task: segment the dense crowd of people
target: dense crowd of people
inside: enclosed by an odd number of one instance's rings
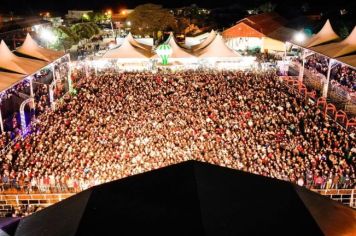
[[[202,71],[161,72],[157,73],[145,72],[107,73],[97,76],[91,75],[81,78],[76,85],[77,96],[66,95],[55,111],[48,111],[39,116],[29,135],[16,143],[8,153],[0,157],[2,189],[15,188],[25,191],[53,192],[58,191],[80,191],[94,185],[136,174],[183,161],[193,159],[212,163],[257,174],[293,182],[309,188],[352,188],[355,184],[355,164],[356,160],[355,133],[348,133],[332,120],[328,120],[317,107],[289,89],[279,80],[274,71],[260,73],[256,72],[206,70]]]
[[[11,207],[13,208],[9,211],[11,212],[6,213],[3,217],[25,217],[30,215],[34,213],[35,212],[39,211],[43,209],[43,207],[35,204],[28,204],[30,205],[23,204],[23,205],[15,207]]]
[[[356,70],[348,66],[344,65],[340,63],[335,64],[337,65],[333,65],[330,75],[331,82],[333,86],[341,86],[349,92],[353,94],[356,90]],[[329,62],[327,58],[316,54],[314,54],[306,58],[305,64],[305,68],[312,72],[319,73],[326,77],[328,70],[328,64]]]
[[[322,74],[326,77],[327,76],[328,66],[329,61],[328,60],[326,57],[321,56],[317,54],[314,54],[306,58],[305,63],[305,68],[306,68],[312,71],[317,71],[317,72]]]
[[[30,96],[30,80],[24,78],[24,80],[9,89],[8,89],[0,94],[0,108],[7,99],[7,103],[9,103],[16,109],[10,109],[16,111],[7,111],[4,109],[1,110],[4,127],[5,132],[0,134],[0,153],[6,147],[11,144],[12,141],[21,135],[21,131],[20,104],[18,101],[23,101]],[[35,103],[35,107],[29,106],[25,106],[25,113],[30,113],[38,115],[44,112],[50,105],[49,89],[50,85],[53,81],[52,71],[48,69],[44,69],[33,76],[33,90]],[[54,99],[59,99],[68,91],[67,76],[69,68],[68,63],[63,63],[61,64],[56,64],[56,74],[57,82],[53,92]],[[31,120],[31,114],[26,116],[28,120]],[[17,101],[12,101],[10,100],[17,96]]]
[[[343,86],[351,91],[349,92],[356,92],[356,70],[351,68],[347,66],[343,66],[342,64],[338,64],[332,69],[331,74],[331,79],[333,80],[342,86]]]

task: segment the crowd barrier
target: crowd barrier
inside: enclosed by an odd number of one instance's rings
[[[0,217],[4,217],[4,216],[12,213],[14,209],[17,209],[26,206],[32,205],[37,207],[44,208],[63,200],[69,197],[74,195],[74,193],[65,193],[57,194],[51,193],[53,194],[6,194],[0,195]],[[315,192],[330,198],[343,204],[356,209],[356,193],[355,189],[311,189]]]
[[[336,106],[350,114],[354,116],[356,115],[356,94],[349,89],[341,85],[337,82],[331,79],[328,89],[328,97]],[[304,76],[303,81],[307,86],[312,88],[316,90],[317,92],[321,94],[323,90],[324,85],[326,81],[326,77],[322,74],[316,71],[304,68]],[[293,61],[290,63],[290,67],[299,72],[302,66],[299,62]]]
[[[315,90],[308,91],[306,85],[300,81],[299,81],[297,76],[280,76],[280,79],[290,88],[297,92],[303,96],[307,99],[309,98],[316,102],[316,105],[320,108],[324,115],[324,116],[328,115],[330,117],[336,122],[345,127],[347,131],[348,130],[352,127],[356,127],[356,118],[351,118],[349,119],[345,111],[341,110],[337,110],[336,106],[332,103],[328,103],[326,98],[322,97],[317,98]]]

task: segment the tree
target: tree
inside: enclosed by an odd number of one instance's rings
[[[264,13],[269,13],[274,11],[276,7],[276,5],[270,2],[267,2],[263,4],[258,7],[258,9]]]
[[[163,31],[169,29],[175,28],[176,24],[175,17],[166,9],[162,8],[162,6],[153,4],[144,4],[139,6],[135,8],[133,12],[129,14],[127,20],[131,22],[131,29],[132,33],[142,35],[153,35],[154,39],[158,31]]]
[[[100,32],[100,31],[97,26],[93,23],[79,23],[71,26],[71,30],[77,34],[80,39],[89,39]]]
[[[106,19],[107,21],[107,17],[104,13],[98,12],[91,12],[87,13],[89,20],[90,21],[96,23],[101,23],[105,21]]]
[[[68,49],[72,47],[72,45],[77,44],[79,41],[79,37],[68,27],[62,26],[58,26],[60,27],[55,27],[53,31],[57,38],[56,43],[52,46],[56,49],[64,49],[64,50]]]

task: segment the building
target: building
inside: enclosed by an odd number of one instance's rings
[[[37,16],[28,16],[26,17],[14,17],[13,19],[2,23],[0,27],[0,39],[5,41],[9,46],[10,49],[13,50],[20,46],[25,39],[26,35],[31,32],[36,31],[36,33],[39,29],[47,27],[51,27],[52,23]]]
[[[260,50],[261,52],[276,51],[285,51],[285,42],[291,37],[292,37],[295,31],[284,26],[288,22],[283,18],[275,13],[264,13],[261,14],[249,16],[239,21],[232,27],[225,30],[222,34],[226,42],[229,47],[235,50],[239,50],[243,51],[248,50]]]
[[[83,15],[90,13],[93,13],[93,10],[68,10],[68,12],[65,16],[66,19],[71,19],[78,20],[82,19]]]

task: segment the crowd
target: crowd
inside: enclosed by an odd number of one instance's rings
[[[337,65],[333,65],[330,75],[331,82],[333,86],[341,86],[347,90],[351,93],[356,92],[356,70],[344,65],[340,63],[335,64]],[[316,54],[315,54],[308,57],[305,62],[305,68],[313,72],[320,73],[326,77],[328,70],[328,64],[329,62],[327,58]]]
[[[328,64],[329,62],[327,58],[319,55],[318,54],[314,54],[305,59],[305,68],[306,68],[312,71],[318,71],[316,72],[323,74],[326,78],[328,69]]]
[[[332,79],[339,84],[350,90],[350,92],[356,92],[356,70],[351,68],[347,66],[343,66],[342,64],[338,64],[332,69],[331,74],[331,79]]]
[[[33,204],[27,205],[26,204],[16,207],[12,207],[12,209],[7,213],[0,217],[25,217],[31,215],[31,214],[40,210],[44,208],[43,207],[38,205]]]
[[[17,142],[8,153],[0,157],[2,189],[15,188],[24,191],[59,192],[68,191],[79,191],[95,185],[187,160],[193,159],[212,163],[296,183],[309,188],[352,188],[355,184],[355,164],[356,160],[355,133],[348,133],[331,120],[326,119],[317,107],[285,86],[272,71],[260,73],[256,72],[203,70],[205,71],[185,71],[155,74],[150,72],[105,73],[98,76],[90,75],[79,80],[76,85],[77,96],[66,95],[55,111],[49,111],[40,115],[26,138]]]

